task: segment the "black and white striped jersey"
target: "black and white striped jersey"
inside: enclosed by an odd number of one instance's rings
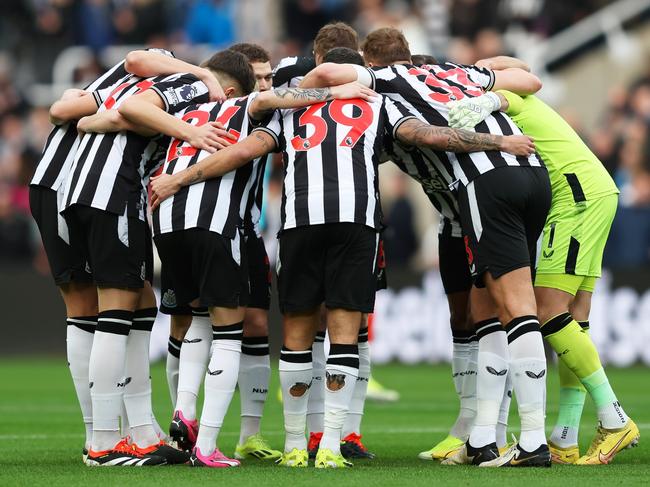
[[[440,221],[439,232],[448,231],[452,237],[462,237],[462,231],[460,221],[460,212],[456,196],[451,189],[454,179],[453,174],[445,171],[445,166],[439,162],[446,157],[445,153],[426,148],[420,148],[413,146],[406,146],[397,141],[392,140],[387,144],[385,157],[393,162],[401,170],[419,183],[432,204],[442,217]]]
[[[254,232],[258,237],[262,237],[262,231],[260,227],[260,223],[262,214],[264,186],[266,166],[269,160],[272,156],[268,154],[254,161],[255,170],[254,179],[251,190],[249,194],[244,217],[244,227],[248,230]]]
[[[315,60],[313,57],[307,57],[299,56],[297,57],[291,57],[283,58],[274,69],[273,74],[273,88],[290,88],[297,87],[304,76],[316,67]]]
[[[446,63],[418,67],[410,65],[394,65],[386,67],[369,69],[372,79],[372,88],[381,93],[402,104],[420,119],[430,124],[440,126],[448,126],[448,102],[466,97],[480,96],[494,85],[494,72],[484,68]],[[534,154],[528,157],[518,157],[504,152],[494,151],[459,153],[431,151],[429,155],[437,155],[431,162],[437,162],[440,174],[448,174],[465,185],[477,177],[497,167],[510,166],[543,166],[541,160]],[[518,128],[506,114],[496,112],[475,127],[476,132],[503,135],[522,134]]]
[[[76,121],[56,126],[51,131],[45,144],[43,152],[32,179],[29,185],[46,187],[56,191],[63,184],[74,158],[80,140],[76,126]],[[123,79],[130,75],[125,69],[125,61],[123,60],[83,89],[89,91],[110,89],[120,84]]]
[[[144,219],[147,199],[146,187],[150,176],[163,162],[163,152],[170,138],[160,136],[154,137],[145,137],[132,132],[123,131],[115,133],[89,133],[82,137],[66,182],[64,198],[64,208],[77,204],[89,206],[115,214]],[[154,90],[164,102],[164,109],[170,113],[177,113],[192,104],[210,101],[206,84],[193,75],[185,73],[166,76],[159,76],[145,79],[134,76],[130,76],[114,89],[94,92],[100,106],[99,111],[118,108],[128,97],[149,89]]]
[[[249,196],[259,175],[262,158],[259,158],[223,176],[185,187],[171,197],[163,201],[153,213],[153,234],[157,235],[195,228],[201,228],[218,233],[228,238],[234,238],[241,227],[248,207]],[[189,123],[199,126],[209,122],[218,121],[225,125],[231,134],[238,139],[247,137],[250,129],[248,107],[254,96],[249,96],[225,101],[193,105],[176,115]],[[211,154],[206,151],[198,150],[183,141],[174,138],[169,145],[163,171],[167,174],[175,174],[193,165]]]
[[[281,230],[310,225],[344,222],[360,223],[375,229],[380,229],[381,212],[377,173],[378,158],[386,136],[392,137],[403,122],[413,117],[404,107],[384,97],[378,97],[372,102],[357,99],[349,100],[336,100],[315,104],[305,108],[278,111],[268,124],[254,129],[266,131],[275,139],[277,147],[284,152],[284,179],[281,212]]]

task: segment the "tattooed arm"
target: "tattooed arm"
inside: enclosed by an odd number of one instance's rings
[[[449,152],[471,152],[493,150],[503,151],[519,156],[528,156],[536,150],[533,141],[530,137],[522,135],[504,136],[480,133],[459,129],[455,129],[430,125],[416,119],[409,119],[399,126],[396,133],[398,139],[406,144],[429,147],[436,150],[441,150]]]
[[[254,159],[270,152],[276,148],[275,139],[265,132],[256,130],[249,136],[237,143],[221,150],[205,158],[183,170],[173,175],[163,173],[159,176],[151,179],[151,206],[153,210],[164,200],[178,192],[181,188],[213,178],[219,177],[248,163]]]
[[[371,101],[373,97],[377,96],[375,92],[368,88],[355,82],[342,85],[325,88],[278,88],[265,92],[259,93],[251,103],[249,109],[249,114],[253,119],[258,120],[262,118],[270,112],[276,109],[284,109],[299,108],[318,103],[328,101],[335,99],[344,99],[359,98],[367,101]]]

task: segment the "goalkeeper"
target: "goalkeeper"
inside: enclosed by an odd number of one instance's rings
[[[598,353],[587,331],[591,299],[596,280],[601,274],[602,255],[616,210],[619,191],[601,163],[564,119],[536,96],[521,97],[505,90],[450,103],[449,126],[470,129],[482,122],[493,111],[504,111],[524,133],[534,138],[537,150],[548,170],[552,188],[552,205],[545,224],[541,251],[536,270],[535,293],[543,335],[559,356],[560,390],[560,412],[549,442],[554,463],[607,464],[621,450],[638,442],[639,428],[625,413],[611,387],[601,364]],[[599,423],[596,435],[585,455],[580,456],[578,448],[578,430],[586,392],[590,394],[596,406]]]

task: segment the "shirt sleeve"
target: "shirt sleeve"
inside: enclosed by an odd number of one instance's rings
[[[97,105],[99,107],[113,94],[120,91],[130,84],[134,82],[137,77],[124,71],[124,77],[120,78],[115,84],[99,89],[92,91],[92,94]]]
[[[258,131],[265,132],[273,138],[276,146],[274,152],[280,152],[282,148],[281,142],[282,140],[282,112],[279,110],[275,110],[271,117],[264,123],[258,123],[252,131],[251,133]]]
[[[169,80],[158,81],[150,88],[159,95],[163,102],[165,111],[173,114],[182,110],[193,104],[206,103],[210,101],[207,86],[195,76],[191,74],[185,73]]]
[[[290,88],[297,87],[304,76],[316,67],[314,58],[308,57],[286,57],[288,58],[283,58],[273,71],[273,88]]]
[[[406,121],[410,119],[418,119],[409,110],[400,103],[392,100],[384,96],[384,107],[386,115],[386,125],[388,133],[395,139],[397,138],[396,133],[400,126]]]
[[[480,86],[486,91],[490,91],[493,87],[495,82],[495,75],[493,71],[487,68],[475,66],[476,65],[457,65],[460,67],[467,73],[470,80]]]

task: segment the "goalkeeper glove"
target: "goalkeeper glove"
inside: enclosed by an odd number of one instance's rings
[[[449,126],[453,128],[472,129],[479,123],[485,120],[492,112],[497,111],[501,108],[501,104],[499,96],[496,93],[488,92],[478,97],[470,98],[464,98],[460,100],[447,103],[449,110]]]

